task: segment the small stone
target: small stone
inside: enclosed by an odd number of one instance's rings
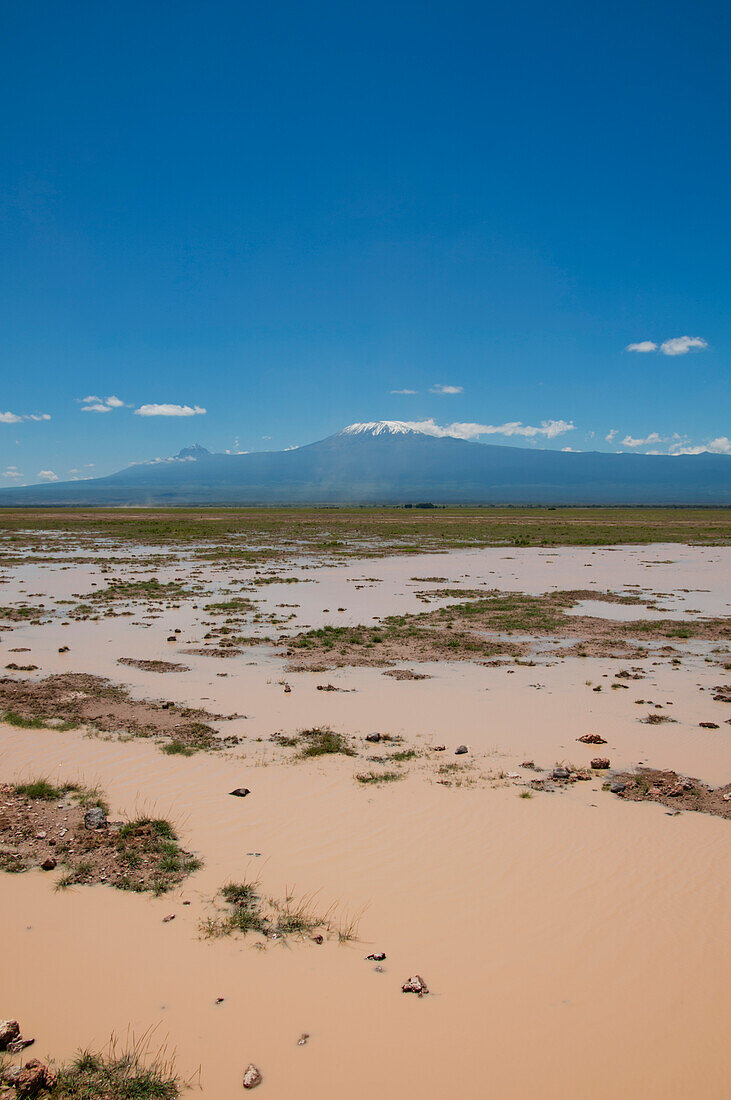
[[[381,733],[373,733],[366,735],[365,740],[371,743],[379,743],[381,739]]]
[[[284,688],[284,693],[291,693],[292,690],[290,685],[285,683]]]
[[[616,780],[611,783],[609,788],[611,793],[620,794],[624,793],[627,787],[627,783],[623,780]]]
[[[321,934],[317,934],[312,937],[313,943],[320,945],[324,942],[324,938]]]
[[[107,817],[105,811],[100,807],[92,807],[85,812],[84,819],[84,824],[85,828],[94,830],[105,829],[107,826]]]
[[[258,1068],[252,1063],[247,1068],[244,1073],[243,1080],[243,1087],[246,1089],[251,1089],[256,1087],[262,1083],[262,1075]]]
[[[55,869],[57,865],[57,861],[53,857],[49,857],[41,863],[41,869],[44,871],[51,871]]]
[[[567,780],[570,774],[567,768],[562,767],[558,767],[552,770],[552,778],[558,780]]]
[[[219,997],[215,999],[215,1004],[220,1004],[224,1002],[224,998],[223,997]]]
[[[596,745],[607,744],[606,740],[598,734],[585,734],[577,739],[580,743]]]
[[[521,763],[521,767],[527,769],[535,769],[535,764],[533,760],[526,760]]]
[[[169,642],[176,642],[177,638],[175,634],[167,636],[167,641]]]
[[[166,923],[171,921],[175,919],[175,914],[169,914],[162,918],[163,923]]]
[[[446,747],[444,744],[442,744],[434,746],[433,751],[437,752],[441,752],[445,751]]]
[[[17,1054],[35,1043],[35,1039],[31,1038],[27,1039],[20,1037],[8,1044],[7,1051],[12,1054]]]
[[[467,746],[463,745],[459,745],[455,751],[455,755],[467,754],[469,750]]]
[[[719,725],[713,722],[700,722],[699,725],[700,728],[709,729],[719,729]]]
[[[306,1045],[310,1037],[308,1033],[302,1033],[297,1041],[297,1045]]]
[[[228,793],[233,796],[242,798],[250,794],[250,789],[244,787],[240,787],[233,790]]]
[[[407,993],[413,993],[420,997],[430,992],[424,980],[418,975],[414,975],[405,982],[402,986],[402,992]]]
[[[366,958],[367,961],[371,961],[380,962],[385,960],[387,956],[384,952],[369,954]]]
[[[14,1020],[5,1020],[0,1022],[0,1051],[5,1050],[10,1043],[20,1037],[20,1029],[18,1021]]]
[[[591,767],[596,770],[607,770],[610,766],[610,761],[608,758],[600,757],[596,757],[591,760]]]

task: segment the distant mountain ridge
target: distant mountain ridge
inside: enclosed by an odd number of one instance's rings
[[[139,463],[104,478],[0,489],[0,506],[85,505],[172,505],[392,503],[517,504],[660,504],[731,505],[731,456],[709,454],[662,456],[625,453],[573,452],[485,444],[429,434],[401,421],[354,423],[334,435],[304,446],[283,451],[230,454],[212,453],[196,442],[169,458]]]

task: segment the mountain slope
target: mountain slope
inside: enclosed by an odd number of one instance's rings
[[[211,453],[198,445],[185,448],[172,459],[138,464],[104,478],[0,490],[0,506],[57,504],[96,505],[330,503],[381,503],[426,501],[449,503],[660,504],[731,504],[731,456],[704,454],[677,457],[593,452],[568,452],[481,444],[448,437],[436,438],[396,421],[353,425],[321,441],[292,450],[233,455]]]

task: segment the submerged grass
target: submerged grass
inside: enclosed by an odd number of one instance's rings
[[[269,939],[281,939],[293,936],[304,937],[318,931],[336,934],[341,943],[357,937],[358,920],[350,917],[340,921],[334,920],[335,904],[322,913],[316,906],[317,893],[307,894],[298,899],[292,891],[288,890],[283,900],[264,896],[258,879],[227,882],[218,893],[227,906],[227,911],[215,917],[208,917],[201,924],[200,929],[204,938],[219,938],[236,933],[255,933]]]

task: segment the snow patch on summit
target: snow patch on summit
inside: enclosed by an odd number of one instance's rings
[[[344,435],[368,435],[377,436],[390,434],[395,435],[424,434],[403,421],[384,421],[355,423],[348,426],[339,434]]]

